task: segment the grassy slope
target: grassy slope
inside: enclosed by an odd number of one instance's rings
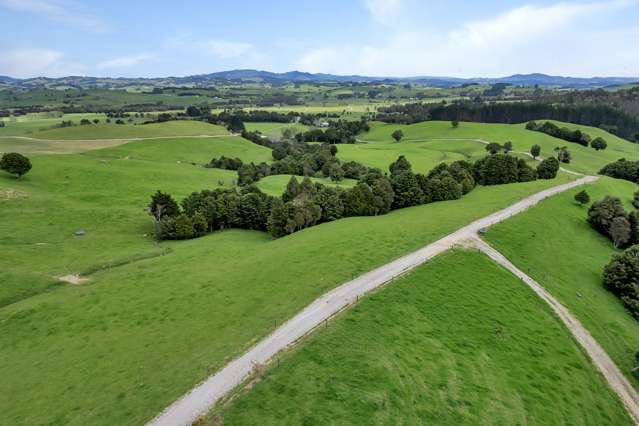
[[[590,228],[586,221],[587,209],[576,204],[573,199],[576,189],[547,200],[532,209],[494,227],[487,234],[486,239],[523,270],[527,272],[556,297],[579,319],[599,342],[625,374],[629,378],[635,352],[639,351],[639,323],[626,312],[617,298],[602,287],[601,274],[604,266],[616,252],[609,241]],[[604,178],[587,188],[593,202],[609,194],[617,196],[625,201],[628,209],[636,185],[623,181]],[[639,381],[631,377],[635,387],[639,390]]]
[[[311,127],[303,124],[281,123],[270,122],[258,123],[254,123],[246,122],[245,125],[246,130],[251,131],[259,131],[267,136],[281,137],[283,129],[292,129],[296,133],[303,132],[311,129]]]
[[[479,253],[462,251],[446,253],[397,282],[365,299],[283,357],[279,367],[272,366],[263,380],[231,402],[221,411],[226,425],[280,424],[284,418],[288,424],[396,424],[441,424],[469,425],[498,424],[569,424],[573,425],[632,424],[619,401],[547,306],[513,276]]]
[[[292,175],[275,175],[273,176],[269,176],[260,180],[257,185],[262,192],[275,196],[280,196],[286,189],[286,187]],[[349,188],[354,186],[358,181],[351,179],[345,179],[339,182],[334,182],[327,178],[311,178],[312,181],[328,186],[334,187]],[[305,178],[297,176],[297,179],[300,183]]]
[[[506,141],[512,141],[515,150],[528,152],[533,144],[539,144],[542,148],[542,156],[547,156],[554,153],[554,148],[558,146],[568,146],[573,156],[573,161],[568,167],[572,170],[592,174],[596,173],[606,164],[623,157],[630,159],[639,160],[639,145],[631,143],[595,128],[559,123],[568,127],[579,128],[593,136],[602,136],[608,141],[608,149],[598,152],[591,148],[563,141],[538,132],[529,131],[525,129],[525,124],[518,124],[514,125],[502,124],[470,123],[464,122],[456,129],[452,128],[449,122],[430,121],[411,125],[396,125],[380,123],[372,123],[370,132],[359,137],[363,140],[373,142],[384,142],[389,143],[393,140],[390,135],[397,129],[401,129],[406,137],[400,143],[391,145],[412,145],[412,142],[433,138],[477,138],[502,143]],[[375,149],[374,144],[364,145],[355,145],[352,149]],[[451,143],[458,147],[459,141],[444,141],[443,144]],[[406,157],[412,162],[411,156]]]
[[[343,161],[358,161],[371,167],[376,167],[387,173],[389,164],[397,160],[399,155],[405,155],[412,165],[415,172],[428,172],[436,165],[442,162],[450,162],[458,160],[473,161],[486,155],[485,147],[477,142],[467,141],[434,141],[430,142],[394,142],[342,145],[338,147],[338,158]]]
[[[66,139],[98,139],[121,138],[152,137],[177,136],[222,135],[229,133],[223,127],[202,122],[196,121],[168,121],[170,122],[148,124],[144,125],[134,125],[128,124],[122,125],[105,123],[54,129],[41,131],[36,132],[29,136],[34,138],[59,140]]]
[[[181,160],[204,162],[222,154],[238,156],[246,161],[267,161],[271,151],[236,137],[207,139],[171,139],[136,141],[123,146],[79,155],[43,156],[33,158],[34,169],[20,181],[0,172],[0,191],[15,190],[26,195],[24,199],[0,200],[0,306],[15,300],[50,287],[55,281],[54,277],[93,269],[103,264],[162,252],[149,235],[153,230],[150,218],[145,215],[144,209],[151,194],[159,189],[170,192],[179,200],[193,191],[232,183],[236,178],[236,172],[202,168],[177,162]],[[72,234],[79,229],[85,229],[88,235],[78,238]]]
[[[263,233],[235,230],[221,232],[193,241],[166,243],[157,247],[140,235],[151,230],[141,208],[156,180],[139,175],[137,185],[152,182],[140,190],[129,187],[118,192],[134,193],[136,201],[116,197],[112,202],[94,191],[109,184],[87,181],[90,193],[77,192],[77,203],[107,202],[109,206],[126,204],[124,210],[92,209],[82,216],[94,220],[87,239],[78,240],[88,248],[81,249],[69,235],[82,222],[65,225],[64,202],[45,210],[58,215],[49,219],[38,203],[30,204],[35,220],[25,221],[12,213],[0,222],[12,236],[2,247],[11,254],[11,270],[64,269],[59,260],[70,263],[73,255],[84,256],[97,248],[105,248],[104,258],[123,252],[122,248],[111,251],[108,238],[128,240],[124,248],[139,244],[148,250],[171,249],[172,253],[90,275],[91,282],[81,286],[64,286],[0,309],[0,394],[13,395],[11,401],[0,398],[0,423],[19,424],[57,423],[72,424],[141,424],[200,381],[325,291],[336,285],[439,238],[466,223],[568,178],[477,189],[461,200],[433,204],[396,211],[384,216],[346,219],[322,225],[274,241]],[[56,245],[49,248],[31,245],[49,234]],[[124,229],[107,225],[116,215],[120,223],[132,222]],[[19,189],[30,192],[33,181],[25,180]],[[90,163],[85,172],[89,180],[92,169],[102,165]],[[10,277],[17,283],[25,282],[24,276]],[[30,253],[19,251],[28,240]],[[54,185],[63,192],[62,181]],[[16,203],[13,212],[20,211],[21,205]],[[49,250],[35,256],[37,249]],[[64,177],[65,169],[56,172]],[[89,239],[96,232],[94,243]]]

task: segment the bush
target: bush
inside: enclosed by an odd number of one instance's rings
[[[627,216],[620,199],[615,197],[606,196],[603,200],[593,203],[588,212],[588,222],[597,230],[607,236],[610,236],[611,227],[614,219],[618,217],[625,217]]]
[[[603,275],[603,286],[621,299],[624,305],[635,318],[639,320],[639,246],[633,246],[620,255],[615,256],[608,265],[604,268]]]
[[[559,162],[555,157],[550,157],[545,159],[538,165],[537,170],[537,177],[540,179],[554,179],[556,176],[559,169]]]
[[[397,130],[393,132],[391,136],[397,142],[399,142],[403,137],[404,136],[402,131],[401,130]]]
[[[24,175],[31,170],[32,166],[30,160],[26,157],[18,153],[5,153],[0,160],[0,169],[4,170],[9,173],[14,175],[18,178],[20,178]]]
[[[607,143],[603,138],[599,137],[597,137],[597,138],[591,141],[590,146],[596,150],[598,151],[607,149]]]
[[[576,202],[577,202],[582,205],[588,204],[590,201],[590,196],[584,189],[576,194],[574,198]]]
[[[531,146],[530,153],[535,160],[541,153],[541,149],[540,145],[536,144],[535,143],[532,147]]]

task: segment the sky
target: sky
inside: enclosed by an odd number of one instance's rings
[[[321,2],[278,0],[185,0],[169,2],[142,0],[0,0],[0,74],[21,78],[40,76],[57,77],[71,75],[126,77],[185,76],[234,69],[258,69],[279,72],[295,70],[346,75],[492,77],[535,72],[576,77],[615,76],[639,77],[639,0],[554,1],[550,0],[509,1],[499,0],[468,1],[448,0],[325,0]]]

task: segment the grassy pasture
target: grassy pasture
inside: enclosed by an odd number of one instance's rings
[[[389,144],[393,142],[391,135],[395,130],[400,129],[404,134],[404,138],[398,145],[441,138],[446,139],[462,138],[477,139],[501,143],[512,140],[515,151],[528,152],[533,144],[539,144],[542,149],[542,156],[554,155],[554,147],[567,146],[572,154],[574,160],[566,167],[572,170],[585,173],[595,174],[605,165],[622,157],[639,160],[639,145],[631,143],[599,129],[590,127],[556,122],[560,125],[573,128],[578,128],[594,137],[603,136],[608,143],[608,149],[598,152],[589,147],[583,147],[575,143],[571,143],[537,132],[526,130],[524,124],[518,124],[512,125],[462,122],[456,130],[447,122],[430,121],[411,125],[397,125],[375,122],[371,123],[371,131],[359,136],[360,139],[369,142],[381,142]],[[456,145],[460,141],[439,141]],[[412,161],[409,155],[408,160]]]
[[[268,137],[274,138],[278,138],[282,136],[282,132],[286,129],[292,129],[294,133],[299,133],[304,132],[309,130],[313,127],[298,123],[282,123],[270,122],[252,123],[246,122],[248,123],[244,123],[246,130],[251,131],[259,131]]]
[[[164,248],[157,245],[150,236],[153,230],[151,220],[143,212],[151,194],[159,189],[171,193],[179,200],[191,192],[220,185],[231,186],[236,178],[236,172],[192,166],[189,162],[203,163],[221,154],[236,156],[246,161],[268,161],[271,151],[238,137],[219,138],[166,139],[137,141],[118,147],[77,155],[39,156],[32,158],[34,170],[19,181],[4,172],[0,174],[0,194],[24,193],[24,197],[0,197],[0,282],[0,306],[49,288],[56,282],[55,277],[92,270],[106,264],[163,252]],[[85,228],[87,236],[75,237],[73,232]]]
[[[37,132],[32,135],[33,138],[58,140],[89,139],[147,138],[152,137],[171,137],[208,135],[206,136],[224,135],[228,134],[225,128],[207,123],[198,121],[185,120],[183,121],[172,121],[160,123],[155,123],[143,125],[136,125],[128,124],[120,125],[112,123],[108,124],[104,123],[53,129]]]
[[[616,297],[603,288],[601,276],[604,266],[617,251],[607,239],[592,229],[586,221],[587,208],[577,205],[573,198],[577,190],[572,190],[547,200],[537,206],[490,229],[485,238],[520,268],[528,273],[549,291],[573,313],[591,333],[635,386],[639,390],[639,382],[630,372],[635,353],[639,350],[639,323],[630,316]],[[627,209],[632,209],[630,202],[638,186],[629,182],[607,178],[603,178],[586,188],[593,202],[607,195],[617,196],[625,202]]]
[[[272,175],[274,176],[269,176],[258,181],[257,185],[262,192],[275,196],[280,196],[286,189],[286,187],[292,175]],[[326,186],[346,188],[353,187],[357,182],[355,179],[345,179],[339,182],[334,182],[327,178],[311,178],[312,182],[320,183]],[[297,176],[297,179],[300,184],[304,177]]]
[[[0,308],[0,394],[12,396],[0,399],[0,424],[139,424],[153,417],[164,407],[322,293],[336,285],[432,241],[477,218],[515,202],[525,196],[569,179],[565,174],[556,180],[478,188],[463,199],[400,210],[380,217],[351,218],[317,226],[275,241],[260,232],[229,230],[191,241],[155,244],[148,235],[153,228],[143,209],[152,190],[165,189],[180,198],[193,190],[216,185],[216,172],[177,162],[174,155],[162,154],[163,161],[131,157],[128,161],[112,152],[150,143],[141,141],[119,147],[80,155],[36,158],[34,172],[21,181],[0,177],[2,188],[11,188],[28,196],[4,201],[0,216],[0,252],[4,302],[16,302]],[[86,284],[76,286],[55,284],[54,275],[94,271]],[[73,237],[72,232],[81,227],[89,231],[85,237]],[[158,141],[156,147],[160,151],[171,145]],[[122,263],[120,267],[103,268],[112,263]],[[207,149],[202,158],[217,154]],[[195,143],[201,140],[184,140],[175,143]]]
[[[443,254],[400,280],[364,299],[281,357],[281,363],[271,365],[263,380],[221,408],[221,416],[227,425],[280,424],[284,418],[287,424],[393,424],[400,418],[402,424],[482,425],[491,424],[616,424],[632,424],[619,401],[544,302],[508,272],[477,252],[454,251]]]

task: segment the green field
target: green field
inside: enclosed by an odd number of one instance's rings
[[[602,269],[616,251],[609,240],[593,230],[586,221],[587,208],[577,205],[573,198],[577,190],[573,190],[549,199],[535,207],[490,229],[486,237],[488,241],[521,269],[525,271],[549,291],[576,316],[591,333],[635,386],[639,390],[639,381],[630,373],[635,354],[639,349],[639,322],[632,318],[616,297],[603,288],[601,277]],[[625,202],[628,210],[632,209],[630,202],[637,187],[634,183],[608,178],[603,178],[586,188],[593,202],[607,195],[617,196]]]
[[[229,133],[222,127],[198,121],[171,121],[163,123],[155,123],[143,125],[133,125],[129,124],[121,125],[110,123],[96,124],[55,129],[42,131],[34,133],[32,137],[40,139],[49,139],[56,140],[67,139],[71,140],[76,139],[142,138],[157,137],[198,136],[205,135],[209,136],[220,135],[225,135]]]
[[[248,122],[244,124],[247,131],[259,131],[264,135],[272,139],[276,139],[281,138],[282,132],[286,129],[291,129],[295,133],[301,133],[309,130],[313,127],[297,123],[276,123],[272,122],[252,123]]]
[[[366,145],[356,145],[343,151],[354,156],[360,150],[376,150],[374,142],[383,142],[379,150],[393,150],[393,145],[406,145],[406,147],[398,147],[397,151],[406,150],[409,161],[422,161],[412,158],[411,151],[419,151],[420,147],[428,147],[433,139],[481,139],[486,141],[502,143],[511,140],[515,151],[528,152],[533,144],[539,144],[542,148],[542,156],[554,155],[554,147],[568,146],[574,160],[565,167],[578,172],[596,174],[603,166],[620,158],[639,160],[639,146],[596,128],[555,122],[563,126],[580,129],[593,137],[602,136],[608,143],[608,149],[598,152],[591,148],[557,139],[539,132],[525,130],[525,124],[495,124],[462,122],[456,130],[449,122],[428,121],[411,125],[397,125],[372,122],[370,132],[359,136],[360,140],[370,143]],[[453,140],[437,141],[437,151],[449,144],[456,147],[461,143],[464,148],[452,148],[448,151],[472,156],[485,147],[477,142],[479,148],[471,148],[467,143]],[[395,144],[390,134],[400,128],[404,134],[404,139]],[[363,161],[370,155],[372,162],[382,163],[376,158],[384,154],[364,154]],[[420,144],[412,148],[415,142]]]
[[[189,162],[206,163],[213,157],[224,154],[239,157],[246,161],[267,161],[270,157],[270,150],[237,137],[218,138],[166,139],[137,141],[118,147],[77,155],[41,156],[32,158],[34,170],[20,181],[0,171],[0,194],[24,194],[18,198],[8,195],[0,196],[0,236],[1,269],[0,306],[51,287],[56,281],[55,277],[100,268],[101,265],[164,252],[164,248],[156,244],[152,237],[152,220],[143,212],[151,194],[159,189],[169,192],[180,199],[192,192],[221,185],[230,186],[236,179],[236,172],[195,166]],[[85,228],[87,236],[74,237],[74,231]]]
[[[353,277],[433,241],[463,225],[540,190],[570,179],[563,174],[557,180],[478,188],[460,200],[419,206],[376,217],[350,218],[317,226],[275,241],[263,233],[237,230],[222,231],[196,240],[156,244],[151,237],[152,222],[143,210],[150,194],[158,188],[171,192],[179,199],[194,190],[211,187],[235,173],[197,167],[181,161],[205,161],[221,154],[255,160],[268,157],[268,150],[237,138],[142,140],[114,148],[77,155],[35,157],[33,171],[20,181],[0,174],[0,191],[12,190],[13,197],[5,195],[0,213],[0,266],[4,306],[0,310],[0,394],[13,396],[10,400],[0,398],[0,424],[138,424],[145,421],[325,291]],[[88,282],[81,285],[58,284],[54,276],[85,272]],[[74,237],[73,232],[81,228],[88,232],[84,237]]]
[[[286,424],[412,424],[462,425],[568,424],[575,425],[632,424],[622,405],[547,305],[510,273],[476,252],[446,252],[409,275],[368,297],[329,323],[271,365],[263,379],[217,412],[227,425],[281,424],[284,418]]]
[[[277,196],[281,196],[286,189],[286,187],[292,175],[273,175],[261,179],[257,184],[261,191],[270,195]],[[312,181],[316,183],[320,183],[326,186],[332,187],[349,188],[354,186],[357,182],[355,179],[345,179],[339,182],[334,182],[327,178],[311,178]],[[304,177],[297,176],[298,183],[302,181]]]

